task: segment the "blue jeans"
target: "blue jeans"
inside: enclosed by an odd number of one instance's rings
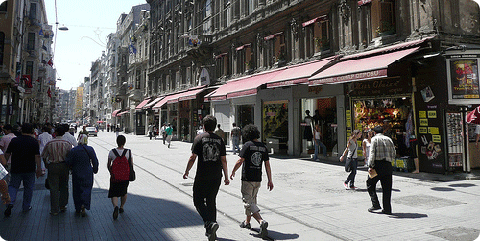
[[[31,172],[29,173],[11,173],[11,177],[9,187],[9,194],[11,198],[11,200],[10,204],[14,204],[16,199],[17,193],[20,186],[20,184],[23,180],[24,191],[23,196],[23,202],[22,209],[24,210],[28,210],[30,206],[33,194],[33,190],[35,182],[35,172]]]
[[[321,141],[317,139],[315,143],[315,144],[314,161],[318,159],[319,149],[319,147],[322,147],[323,154],[326,158],[327,154],[326,146]]]
[[[357,171],[357,167],[358,163],[357,158],[352,158],[351,163],[351,171],[345,182],[346,183],[350,182],[349,186],[352,187],[354,186],[355,178]]]
[[[237,151],[237,149],[239,153],[240,151],[239,145],[240,141],[240,137],[232,136],[232,143],[233,153],[235,154]]]

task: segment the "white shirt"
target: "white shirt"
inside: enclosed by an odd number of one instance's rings
[[[53,139],[52,134],[51,136],[48,132],[44,132],[38,136],[40,151],[40,153],[42,153],[44,148],[47,143]]]
[[[111,150],[110,149],[108,156],[108,160],[114,160],[116,157],[113,151]],[[123,149],[115,148],[117,151],[120,157],[125,149],[121,148]],[[125,156],[128,160],[130,158],[131,150],[126,152]]]
[[[73,145],[74,147],[78,145],[78,143],[75,137],[70,134],[69,132],[65,132],[65,133],[62,137],[62,139],[67,141]]]

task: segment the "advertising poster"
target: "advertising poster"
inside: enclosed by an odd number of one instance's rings
[[[453,60],[450,62],[451,84],[452,99],[476,99],[480,98],[479,84],[478,73],[478,64],[476,59],[470,59],[466,60]]]
[[[437,108],[431,108],[426,110],[419,110],[417,113],[419,125],[418,126],[418,136],[419,154],[421,169],[427,172],[436,173],[444,173],[446,169],[445,162],[445,154],[444,145],[446,140],[443,139],[441,113]]]

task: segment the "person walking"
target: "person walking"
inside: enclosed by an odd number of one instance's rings
[[[223,139],[224,143],[226,143],[226,133],[221,129],[221,125],[219,124],[217,124],[217,128],[214,133],[219,136]]]
[[[5,153],[12,139],[16,137],[12,130],[13,129],[11,125],[10,124],[6,124],[3,128],[4,132],[5,135],[0,139],[0,150],[4,152],[2,153]],[[10,158],[6,160],[8,161],[7,162],[5,165],[5,166],[8,172],[9,171],[11,170],[11,158]],[[9,179],[10,175],[7,175],[6,181],[9,182],[10,178]]]
[[[230,176],[231,181],[235,177],[235,173],[242,165],[242,178],[241,176],[242,183],[241,187],[242,199],[244,203],[246,218],[240,225],[241,228],[246,228],[250,229],[251,227],[250,221],[252,216],[260,225],[260,235],[262,238],[266,238],[268,234],[268,222],[263,219],[260,214],[260,210],[257,204],[257,196],[262,180],[262,163],[263,161],[268,179],[267,189],[271,191],[274,186],[272,180],[271,167],[270,167],[268,151],[264,143],[258,141],[260,134],[257,127],[253,125],[246,125],[243,130],[243,135],[248,141],[243,146],[239,154],[240,158],[235,165]]]
[[[72,148],[72,144],[64,139],[63,139],[66,129],[62,126],[58,126],[55,130],[56,137],[51,141],[47,143],[42,153],[42,157],[48,170],[48,175],[47,179],[50,187],[50,197],[51,209],[50,213],[53,217],[66,210],[66,206],[68,203],[69,192],[68,188],[69,176],[69,168],[65,161],[67,154]]]
[[[319,151],[320,147],[322,148],[323,156],[326,157],[327,155],[327,149],[323,142],[322,141],[322,134],[320,128],[321,127],[317,124],[316,123],[314,130],[314,139],[315,149],[314,156],[313,160],[316,161],[318,158]]]
[[[241,137],[241,129],[238,127],[237,127],[236,123],[232,123],[233,128],[232,129],[231,131],[232,145],[233,154],[235,155],[238,152],[236,151],[240,152],[240,148],[239,145]]]
[[[161,136],[162,136],[163,143],[165,146],[166,142],[166,128],[167,128],[165,123],[164,123],[161,128],[160,131]]]
[[[169,123],[168,122],[168,126],[165,131],[166,139],[166,140],[168,143],[168,148],[170,148],[171,143],[173,136],[173,128],[171,124]]]
[[[119,135],[120,130],[120,126],[118,123],[115,128],[116,137],[120,136]]]
[[[39,145],[37,140],[33,136],[33,125],[25,122],[22,126],[21,135],[18,136],[12,139],[5,153],[5,159],[8,160],[11,156],[11,177],[9,185],[9,195],[11,200],[7,205],[4,215],[9,218],[14,204],[16,200],[16,196],[21,183],[23,183],[24,188],[22,208],[24,212],[31,210],[31,203],[35,181],[35,175],[38,179],[42,174],[40,160]]]
[[[126,202],[129,183],[129,180],[116,181],[113,174],[112,166],[117,165],[116,161],[117,161],[119,157],[125,157],[130,162],[130,166],[133,166],[133,158],[131,150],[123,148],[126,143],[126,137],[123,135],[119,135],[116,140],[117,147],[109,151],[108,157],[107,168],[111,176],[110,181],[110,185],[108,193],[108,198],[111,198],[111,201],[114,207],[113,218],[115,221],[118,217],[118,214],[124,212],[124,206]],[[120,197],[120,207],[118,207],[118,200]]]
[[[66,163],[72,171],[72,192],[76,213],[81,214],[82,218],[86,216],[85,209],[90,210],[91,196],[92,187],[93,187],[94,176],[98,171],[99,163],[95,152],[92,147],[87,145],[88,141],[88,136],[82,133],[79,137],[78,146],[70,150],[67,155],[65,161]]]
[[[216,198],[221,182],[223,169],[225,186],[229,184],[226,154],[226,148],[222,138],[213,133],[218,122],[214,116],[208,115],[203,118],[203,124],[205,132],[195,137],[192,147],[192,153],[187,164],[183,179],[187,179],[190,171],[198,156],[198,163],[193,188],[193,198],[194,204],[199,214],[203,220],[207,238],[211,241],[216,239],[216,232],[219,226],[216,220]]]
[[[357,170],[358,163],[357,158],[357,151],[358,147],[357,140],[361,137],[362,133],[358,130],[354,130],[351,135],[348,141],[347,146],[345,150],[340,158],[340,161],[343,162],[346,156],[346,171],[350,170],[350,173],[347,178],[345,182],[344,180],[344,185],[346,189],[356,189],[356,188],[354,184]]]
[[[364,160],[364,166],[367,167],[368,167],[368,159],[370,151],[371,143],[371,139],[374,133],[373,130],[369,129],[366,130],[366,135],[367,137],[362,141],[362,145]]]
[[[154,135],[154,126],[152,122],[148,127],[149,137],[151,141],[152,139],[152,138]]]
[[[42,133],[38,136],[38,140],[39,144],[40,154],[43,153],[44,148],[48,142],[52,140],[53,138],[51,134],[49,133],[49,129],[47,126],[43,126],[42,131]],[[42,165],[42,172],[45,173],[45,165],[43,159],[41,163]]]
[[[62,138],[67,141],[74,146],[74,147],[78,145],[78,143],[76,139],[69,131],[71,129],[68,124],[62,124],[61,126],[65,131],[64,136],[63,134]]]
[[[396,152],[394,144],[391,138],[382,134],[384,130],[382,126],[378,126],[373,129],[376,135],[372,137],[369,157],[368,162],[369,170],[368,168],[369,176],[366,182],[367,184],[367,189],[373,206],[367,210],[370,212],[381,209],[381,207],[376,192],[376,185],[379,180],[381,184],[383,196],[383,208],[381,213],[386,214],[391,214],[392,212],[391,202],[392,182],[392,175],[393,171],[392,162],[396,156]]]
[[[10,197],[8,189],[8,185],[6,181],[3,179],[8,175],[8,171],[5,169],[3,165],[0,165],[0,194],[2,195],[1,198],[3,204],[7,204],[11,202]]]

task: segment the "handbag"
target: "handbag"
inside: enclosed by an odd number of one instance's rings
[[[133,168],[133,164],[131,160],[131,150],[129,150],[129,160],[130,170],[129,177],[129,181],[135,181],[136,177],[136,176],[135,172]]]
[[[345,163],[345,171],[347,172],[351,172],[352,170],[352,163],[353,157],[352,159],[353,153],[355,153],[356,152],[358,145],[355,143],[356,146],[354,151],[352,152],[352,156],[348,157],[348,155]]]

